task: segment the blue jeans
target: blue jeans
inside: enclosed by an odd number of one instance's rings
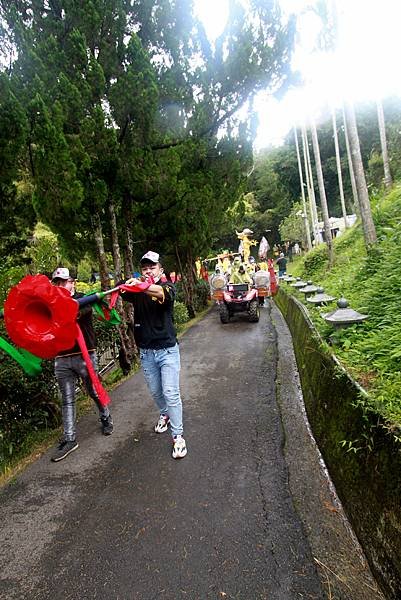
[[[108,407],[102,407],[97,396],[96,392],[93,387],[83,358],[81,354],[58,357],[55,360],[55,373],[62,397],[62,413],[64,433],[64,440],[69,441],[75,440],[76,432],[76,403],[75,399],[77,382],[79,378],[83,381],[85,387],[89,395],[94,401],[98,407],[100,417],[110,415]],[[97,369],[97,357],[95,352],[90,352],[91,361],[96,372]]]
[[[150,392],[159,410],[160,414],[169,416],[172,436],[183,434],[182,407],[179,384],[180,360],[180,354],[178,344],[173,347],[154,350],[139,348],[142,369]]]

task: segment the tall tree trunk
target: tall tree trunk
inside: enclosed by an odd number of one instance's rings
[[[191,318],[195,317],[194,298],[194,294],[195,284],[193,268],[193,261],[191,256],[186,256],[186,264],[183,264],[178,250],[178,246],[176,244],[175,249],[175,253],[182,279],[182,283],[184,291],[185,299],[185,304],[187,308],[190,319]]]
[[[345,102],[345,108],[346,122],[348,132],[352,163],[357,187],[359,207],[364,235],[365,245],[368,251],[372,245],[376,243],[377,239],[375,227],[372,216],[370,202],[366,182],[361,154],[355,114],[353,106],[351,102]]]
[[[294,133],[296,149],[297,158],[299,174],[301,191],[302,198],[303,212],[304,225],[307,243],[308,250],[312,249],[311,237],[310,232],[306,203],[304,185],[302,167],[301,159],[300,155],[298,141],[297,130],[294,126]]]
[[[386,138],[385,123],[383,107],[381,100],[377,99],[377,110],[379,127],[381,144],[382,155],[384,171],[384,179],[385,185],[387,190],[391,189],[392,185],[392,179],[390,169]]]
[[[316,126],[313,118],[311,118],[311,126],[312,140],[315,162],[320,198],[322,211],[323,215],[324,229],[329,258],[329,265],[332,266],[334,262],[333,248],[331,231],[328,208],[323,177],[317,133]]]
[[[355,177],[352,161],[351,150],[349,140],[348,130],[346,120],[345,111],[344,104],[342,108],[344,128],[344,132],[347,154],[349,171],[353,198],[354,211],[357,215],[359,212],[359,204],[358,195]]]
[[[121,256],[119,242],[118,237],[117,222],[114,203],[113,199],[110,196],[109,201],[109,205],[110,223],[111,231],[112,249],[114,268],[114,277],[115,281],[119,281],[122,279],[121,260]]]
[[[133,262],[133,249],[132,230],[133,226],[132,207],[132,197],[127,193],[124,198],[123,206],[124,226],[123,234],[125,243],[124,252],[124,272],[125,278],[131,277],[134,271]],[[134,311],[132,303],[124,303],[124,310],[125,318],[127,325],[127,334],[130,340],[130,346],[133,350],[135,357],[137,354],[137,350],[134,337]]]
[[[127,193],[124,197],[123,205],[124,225],[124,268],[125,278],[132,276],[134,270],[133,265],[133,247],[132,230],[133,226],[132,205],[132,197]]]
[[[117,302],[116,307],[121,319],[121,323],[118,327],[120,340],[119,359],[120,366],[124,374],[127,375],[131,369],[134,359],[137,354],[137,350],[133,335],[133,309],[131,303],[124,304],[120,297]],[[109,208],[111,232],[115,282],[120,281],[122,277],[120,248],[118,236],[117,222],[114,203],[111,197],[109,200]]]
[[[310,204],[311,217],[313,228],[314,233],[315,245],[317,246],[322,240],[319,229],[318,220],[316,201],[314,189],[314,184],[310,156],[308,138],[306,128],[303,123],[302,128],[303,149],[305,166]]]
[[[99,214],[95,213],[92,219],[94,227],[94,235],[96,247],[98,258],[101,287],[102,291],[110,288],[109,268],[108,269],[107,259],[104,247],[103,235],[101,222]]]
[[[344,222],[345,228],[348,228],[348,224],[347,215],[344,196],[343,185],[340,156],[338,139],[336,119],[335,109],[332,107],[332,114],[333,132],[335,148],[336,161],[338,178],[340,197],[342,211]]]

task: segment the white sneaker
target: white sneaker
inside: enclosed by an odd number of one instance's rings
[[[185,457],[187,453],[187,449],[185,439],[180,435],[178,435],[173,437],[173,445],[172,458],[177,459]]]
[[[170,422],[168,415],[163,415],[161,414],[157,423],[154,427],[154,431],[157,433],[162,433],[166,431]]]

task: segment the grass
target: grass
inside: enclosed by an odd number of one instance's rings
[[[372,209],[377,232],[378,242],[370,252],[366,252],[360,222],[334,241],[335,263],[329,271],[324,244],[289,264],[289,270],[293,275],[300,276],[324,287],[326,292],[338,298],[342,296],[348,300],[350,307],[370,316],[367,321],[335,332],[322,318],[322,314],[335,309],[335,305],[322,308],[312,307],[306,302],[310,316],[324,339],[335,343],[332,348],[337,357],[354,378],[369,392],[365,401],[367,407],[379,413],[392,431],[401,429],[401,318],[400,303],[401,281],[401,186],[397,186],[389,194],[372,198]],[[293,292],[298,298],[304,300],[304,294]]]

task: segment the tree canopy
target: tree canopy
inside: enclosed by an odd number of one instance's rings
[[[262,230],[272,229],[271,238],[275,241],[280,240],[279,224],[291,213],[291,219],[298,210],[291,212],[291,208],[300,198],[301,194],[294,137],[291,131],[282,146],[261,151],[255,159],[255,168],[248,180],[247,190],[253,193],[256,201],[255,218],[246,225]],[[379,189],[383,183],[383,166],[380,150],[380,142],[376,108],[372,102],[358,105],[357,118],[358,128],[362,157],[366,173],[369,190]],[[323,174],[330,216],[340,217],[342,215],[331,118],[328,114],[317,126]],[[384,103],[391,169],[397,179],[400,175],[401,165],[399,134],[401,122],[401,110],[398,98],[388,98]],[[337,123],[346,208],[348,214],[355,212],[348,166],[342,115],[338,110],[337,115]],[[320,205],[319,193],[316,188],[317,201]],[[282,231],[287,231],[285,226]]]
[[[119,244],[128,253],[134,240],[138,252],[150,244],[187,267],[196,255],[207,251],[228,220],[227,211],[238,199],[251,163],[255,122],[252,112],[252,98],[258,90],[268,87],[272,93],[280,93],[289,81],[289,62],[293,36],[293,22],[283,22],[277,1],[252,0],[247,10],[236,0],[230,1],[230,14],[224,31],[213,45],[208,39],[203,26],[194,16],[191,0],[137,0],[133,2],[126,0],[60,0],[53,2],[34,0],[1,0],[2,38],[13,49],[16,56],[3,75],[20,113],[21,134],[14,139],[20,146],[33,187],[32,204],[37,217],[57,233],[68,256],[100,249],[102,237],[106,248],[111,251],[113,233],[110,228],[110,206],[114,210]],[[241,117],[237,111],[247,103],[248,111]],[[14,182],[21,177],[21,170],[10,177]]]

